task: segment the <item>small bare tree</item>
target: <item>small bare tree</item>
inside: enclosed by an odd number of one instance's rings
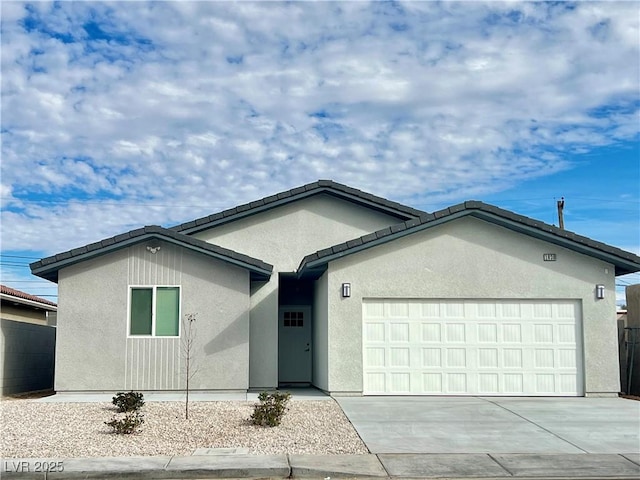
[[[183,321],[183,325],[181,345],[181,351],[184,362],[185,388],[186,393],[185,410],[185,418],[189,419],[189,401],[190,381],[197,371],[197,366],[195,363],[196,320],[197,314],[193,313],[189,313],[184,316]]]

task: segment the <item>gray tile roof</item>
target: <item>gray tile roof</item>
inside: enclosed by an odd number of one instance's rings
[[[154,238],[181,246],[241,267],[250,271],[253,280],[268,280],[274,267],[262,261],[228,249],[154,225],[137,229],[84,246],[51,256],[29,264],[33,274],[51,281],[57,282],[60,269],[76,263]]]
[[[172,227],[170,229],[189,235],[212,227],[221,225],[250,215],[317,194],[325,193],[339,197],[397,217],[401,221],[420,216],[425,212],[371,194],[330,180],[318,180],[318,181],[298,187],[220,212]]]
[[[317,277],[325,271],[328,262],[387,242],[463,216],[473,216],[521,233],[534,237],[613,264],[616,270],[616,276],[640,271],[640,256],[606,244],[516,213],[478,201],[468,201],[431,213],[424,213],[418,217],[355,239],[318,251],[303,258],[298,269],[298,275],[302,277]]]

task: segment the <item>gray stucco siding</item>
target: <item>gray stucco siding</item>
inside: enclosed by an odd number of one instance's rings
[[[251,319],[250,386],[257,389],[278,387],[278,272],[295,272],[301,259],[309,253],[343,242],[397,223],[397,218],[327,194],[319,194],[195,234],[196,238],[258,258],[274,266],[274,270],[270,281],[266,284],[256,284],[251,297]]]
[[[258,258],[274,266],[280,272],[294,272],[303,257],[310,253],[381,229],[399,222],[398,218],[325,194],[319,194],[220,226],[194,234],[196,238]]]
[[[181,318],[188,313],[197,313],[194,354],[197,370],[191,381],[190,388],[206,390],[244,390],[248,387],[249,341],[249,274],[246,270],[168,243],[162,243],[159,253],[151,254],[142,243],[61,270],[59,276],[58,348],[55,387],[57,391],[178,390],[184,387],[184,360],[181,351],[181,337],[130,337],[128,330],[128,306],[130,286],[180,286]]]
[[[326,273],[315,282],[314,294],[315,300],[313,312],[313,328],[312,332],[313,360],[313,370],[312,381],[315,386],[324,391],[328,391],[328,372],[329,364],[328,357],[329,353],[328,336],[328,301],[327,280],[328,276]]]
[[[614,267],[609,264],[474,218],[463,218],[330,262],[328,269],[328,391],[349,393],[362,391],[362,301],[367,298],[493,299],[572,299],[580,302],[582,313],[582,341],[584,348],[585,390],[587,394],[614,393],[619,390],[615,314]],[[339,295],[342,282],[352,283],[352,298],[344,299]],[[604,284],[606,289],[605,300],[595,300],[595,284]],[[556,262],[543,262],[543,253],[556,253]]]

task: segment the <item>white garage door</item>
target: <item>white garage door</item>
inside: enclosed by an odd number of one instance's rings
[[[363,303],[363,393],[370,395],[388,394],[399,395],[472,395],[575,396],[583,395],[582,354],[580,338],[580,307],[577,301],[527,301],[429,300],[369,299]]]

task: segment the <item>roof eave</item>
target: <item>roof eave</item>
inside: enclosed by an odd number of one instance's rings
[[[535,238],[548,242],[584,255],[586,255],[614,265],[616,276],[623,275],[640,271],[640,264],[621,255],[617,255],[583,243],[573,239],[563,236],[564,231],[554,227],[546,229],[538,228],[513,220],[508,219],[492,213],[480,210],[472,210],[470,215],[495,224],[516,232],[523,233]],[[566,232],[569,236],[578,236],[572,232]],[[621,250],[620,253],[628,253]]]
[[[31,300],[4,293],[0,293],[0,299],[2,300],[11,302],[39,309],[50,311],[57,311],[57,306]]]
[[[79,255],[74,256],[34,268],[33,265],[41,262],[34,262],[31,266],[32,274],[53,282],[58,283],[58,274],[59,270],[81,262],[99,257],[130,246],[154,239],[180,246],[240,267],[249,270],[252,276],[251,278],[257,280],[269,279],[271,275],[273,267],[267,264],[262,267],[250,264],[237,259],[190,244],[160,233],[147,233],[105,246],[95,250],[89,250]]]
[[[478,208],[470,208],[465,210],[458,210],[453,213],[438,217],[436,211],[436,217],[424,223],[407,227],[388,235],[327,255],[314,259],[309,259],[311,255],[302,260],[298,270],[298,277],[313,276],[317,272],[326,270],[326,264],[332,261],[394,240],[465,216],[471,216],[503,227],[568,249],[614,265],[616,276],[623,275],[640,271],[640,263],[617,254],[607,252],[595,247],[590,246],[573,239],[562,236],[563,231],[551,226],[546,229],[534,227],[525,223],[510,219],[495,213]],[[567,231],[572,237],[577,235]],[[620,253],[628,253],[621,250]]]
[[[200,219],[169,228],[170,230],[184,234],[190,235],[234,221],[251,216],[300,200],[324,193],[350,201],[356,204],[363,205],[374,210],[406,220],[416,217],[425,212],[390,201],[386,204],[380,201],[376,201],[362,196],[337,188],[334,182],[328,185],[322,185],[312,188],[308,188],[311,184],[264,198],[274,199],[261,204],[265,199],[236,207],[237,209],[244,208],[233,213],[225,214],[225,211],[218,213],[215,219],[198,223]],[[392,205],[397,205],[403,208],[397,208]],[[252,207],[254,203],[259,204]]]
[[[301,263],[298,270],[298,276],[301,277],[308,275],[308,272],[321,270],[323,265],[334,260],[383,244],[416,232],[417,231],[432,227],[459,217],[464,216],[464,212],[457,212],[447,217],[439,218],[432,220],[428,223],[421,224],[408,228],[403,229],[382,237],[370,241],[365,243],[361,243],[350,248],[314,260],[306,261],[306,256]],[[323,272],[327,269],[324,266]]]

